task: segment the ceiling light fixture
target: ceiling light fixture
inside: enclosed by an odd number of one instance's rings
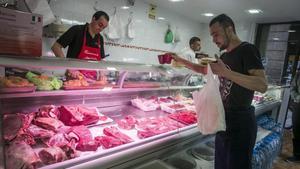
[[[277,41],[281,39],[274,37],[276,38],[273,38],[274,41]]]
[[[288,30],[289,33],[293,33],[297,31],[295,30]]]
[[[159,17],[156,19],[161,20],[165,20],[165,18],[163,17]]]
[[[168,0],[171,2],[183,2],[185,0]]]
[[[215,15],[212,13],[204,13],[202,15],[206,16],[207,17],[211,17]]]
[[[124,10],[131,8],[128,6],[122,6],[121,9],[126,9]]]
[[[262,10],[258,9],[251,9],[247,10],[248,13],[253,14],[257,14],[262,13]]]

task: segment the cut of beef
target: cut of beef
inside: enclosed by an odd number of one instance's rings
[[[57,107],[53,105],[43,105],[45,106],[41,106],[38,111],[37,116],[38,117],[47,117],[58,118],[60,112],[59,111]]]
[[[98,143],[93,140],[89,140],[91,141],[81,141],[77,144],[76,149],[82,151],[96,151],[98,148]]]
[[[78,111],[84,116],[83,121],[81,124],[82,125],[87,125],[97,123],[99,120],[99,116],[97,111],[96,108],[89,108],[82,106],[78,106]]]
[[[118,146],[123,144],[124,143],[120,140],[110,136],[98,136],[94,138],[96,139],[95,140],[98,144],[98,146],[102,145],[103,147],[107,149],[110,148]]]
[[[61,113],[60,118],[61,121],[65,123],[63,124],[70,126],[87,125],[92,124],[98,122],[99,118],[99,116],[97,110],[94,108],[89,108],[82,106],[61,106],[59,109]]]
[[[90,131],[87,127],[82,125],[83,126],[76,126],[72,127],[72,132],[68,134],[70,135],[72,133],[76,134],[79,139],[79,143],[77,144],[76,149],[82,151],[93,151],[97,150],[98,146],[96,142],[94,140],[92,135]]]
[[[5,114],[3,118],[3,129],[4,137],[5,141],[9,141],[8,142],[15,138],[16,138],[17,135],[24,133],[27,128],[28,128],[32,121],[35,116],[35,113],[31,113],[25,114],[17,113],[15,114]]]
[[[53,136],[54,134],[54,132],[53,131],[44,129],[32,124],[27,128],[26,132],[27,130],[27,133],[31,135],[36,139],[49,138]]]
[[[54,131],[58,131],[58,129],[64,125],[62,122],[57,119],[53,118],[41,117],[39,117],[34,120],[34,124],[45,129],[53,130]]]
[[[60,109],[61,114],[59,118],[65,125],[72,126],[80,125],[82,122],[84,118],[84,115],[80,113],[77,109],[77,106],[62,106],[58,108]]]
[[[38,154],[40,158],[44,164],[51,164],[59,162],[66,160],[66,155],[64,151],[61,148],[57,147],[47,147],[49,148],[45,148],[41,150]]]
[[[36,166],[40,161],[39,157],[36,155],[34,151],[29,145],[22,141],[14,141],[7,147],[6,152],[6,168],[9,169],[32,169],[36,168]]]
[[[6,141],[10,141],[15,138],[22,127],[23,125],[23,120],[22,115],[18,114],[5,114],[3,118],[3,130],[4,136],[3,136]]]
[[[47,146],[52,147],[54,146],[61,147],[65,145],[69,144],[69,142],[66,138],[65,135],[67,135],[62,133],[58,133],[56,134],[50,138],[48,139],[43,139],[44,142]]]
[[[115,138],[120,140],[121,141],[125,144],[126,143],[133,142],[133,140],[128,136],[121,132],[117,127],[111,126],[112,127],[107,127],[103,129],[103,133],[108,136],[111,136]]]

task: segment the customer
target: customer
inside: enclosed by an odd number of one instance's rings
[[[101,11],[97,11],[93,16],[91,22],[84,25],[77,25],[73,26],[64,33],[52,46],[52,50],[57,57],[65,57],[64,52],[63,54],[62,48],[68,47],[67,58],[74,58],[88,60],[95,60],[99,61],[105,57],[103,36],[99,33],[107,27],[109,21],[109,17],[106,12]],[[94,71],[88,71],[80,70],[81,73],[86,77],[91,79],[95,79],[97,75]]]
[[[292,119],[293,137],[294,135],[293,142],[293,156],[287,158],[286,161],[291,162],[300,163],[300,81],[299,74],[300,76],[300,71],[298,70],[292,81],[291,88],[291,98],[295,103],[296,106],[294,112],[292,112]]]
[[[257,128],[255,116],[254,112],[254,108],[251,104],[254,95],[254,91],[265,92],[267,88],[267,84],[263,66],[260,59],[260,55],[258,49],[253,45],[247,42],[241,42],[241,41],[236,34],[234,23],[231,18],[224,14],[222,14],[212,19],[209,25],[211,35],[215,44],[222,50],[226,50],[217,61],[217,63],[211,63],[210,65],[214,74],[218,74],[220,81],[220,91],[225,111],[226,131],[221,131],[216,134],[215,144],[216,148],[215,153],[215,169],[251,169],[251,161],[253,148],[255,143]],[[193,64],[182,59],[175,55],[172,55],[174,59],[184,64],[195,71],[203,73],[203,66]]]
[[[241,41],[236,34],[234,23],[231,18],[224,14],[221,14],[213,19],[210,23],[210,33],[213,39],[213,42],[222,50],[227,50],[221,56],[217,63],[211,64],[212,71],[220,77],[220,90],[225,111],[226,127],[226,131],[218,132],[216,136],[216,140],[215,169],[252,169],[251,164],[253,148],[255,144],[257,129],[254,108],[251,104],[254,95],[254,91],[265,92],[267,88],[267,84],[263,66],[261,61],[261,57],[257,48],[253,45],[247,42],[241,42]]]

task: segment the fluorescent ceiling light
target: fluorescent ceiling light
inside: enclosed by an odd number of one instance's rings
[[[183,0],[168,0],[171,2],[181,2],[185,0]]]
[[[262,13],[262,10],[258,9],[251,9],[247,10],[248,13],[253,14],[257,14]]]
[[[129,9],[131,7],[127,6],[122,6],[121,9]]]
[[[118,70],[114,67],[107,67],[106,69],[110,71],[116,71]]]
[[[276,41],[280,40],[280,39],[275,37],[275,38],[272,39]]]
[[[211,17],[215,15],[212,13],[204,13],[202,15],[206,16],[207,17]]]
[[[295,30],[288,30],[289,33],[293,33],[297,31]]]
[[[159,20],[165,20],[165,18],[163,17],[158,17]]]

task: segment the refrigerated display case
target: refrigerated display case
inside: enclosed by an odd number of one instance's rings
[[[196,126],[195,115],[192,114],[193,108],[191,96],[192,91],[201,89],[202,85],[205,83],[202,76],[184,68],[177,69],[170,66],[152,65],[102,61],[101,63],[94,61],[85,61],[72,59],[52,58],[29,58],[0,56],[0,66],[10,70],[5,73],[12,75],[19,69],[25,71],[25,79],[27,71],[42,73],[42,75],[53,76],[64,82],[68,80],[65,75],[67,70],[76,70],[80,69],[98,71],[98,75],[105,76],[105,83],[92,88],[87,87],[71,88],[64,88],[65,82],[59,90],[26,91],[12,90],[0,93],[1,119],[1,146],[2,151],[0,164],[4,168],[13,165],[34,165],[38,168],[130,168],[139,164],[158,159],[168,162],[167,157],[170,152],[179,152],[188,147],[206,142],[212,139],[213,135],[201,135]],[[267,96],[272,98],[256,105],[258,114],[272,110],[278,114],[278,109],[282,100],[282,88],[274,86]],[[49,133],[42,135],[28,136],[29,127],[39,126],[43,129],[47,129]],[[69,144],[64,145],[50,144],[49,140],[53,137],[62,134]],[[97,112],[97,122],[90,120],[83,122],[86,116],[82,113],[82,109],[91,112]],[[23,149],[31,150],[31,158],[15,153],[16,147],[24,147]],[[65,153],[60,159],[54,152],[57,148],[49,149],[45,148],[55,146]],[[178,114],[171,114],[159,109],[164,106]],[[47,117],[51,119],[51,123],[45,121],[43,113],[46,107]],[[53,119],[59,119],[63,124],[56,121],[59,125],[53,126]],[[188,117],[188,120],[177,118],[181,116]],[[34,126],[24,120],[29,118]],[[77,109],[74,114],[68,109]],[[79,133],[85,133],[85,137],[81,137]],[[144,106],[132,106],[136,103]],[[78,116],[73,115],[79,112]],[[87,143],[83,142],[88,138]],[[19,140],[23,140],[22,145]],[[168,165],[172,165],[170,160]],[[14,164],[12,159],[16,160]]]

